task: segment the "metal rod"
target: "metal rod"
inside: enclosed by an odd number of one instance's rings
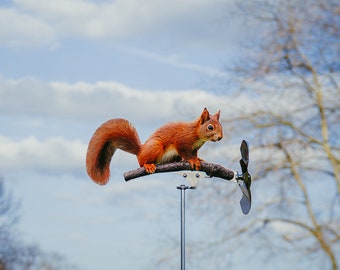
[[[181,185],[176,188],[180,190],[181,190],[181,270],[185,270],[185,190],[189,188],[189,187],[185,185]]]

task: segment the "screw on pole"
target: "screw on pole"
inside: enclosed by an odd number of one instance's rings
[[[181,190],[181,270],[185,270],[185,190],[188,189],[189,189],[189,187],[185,185],[181,185],[176,188],[180,190]]]

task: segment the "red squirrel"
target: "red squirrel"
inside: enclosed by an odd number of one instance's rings
[[[220,111],[213,115],[209,114],[208,110],[205,107],[199,118],[191,122],[173,122],[166,124],[155,131],[147,140],[144,144],[141,143],[137,132],[133,125],[127,120],[119,118],[109,120],[101,125],[95,132],[89,142],[86,159],[86,164],[87,172],[94,182],[101,185],[105,185],[108,181],[110,176],[110,165],[111,159],[117,148],[133,154],[137,156],[140,167],[144,167],[147,172],[151,174],[155,172],[156,168],[156,164],[161,164],[184,160],[189,162],[193,169],[199,170],[202,160],[197,156],[197,152],[202,145],[209,140],[215,142],[223,139],[223,128],[219,121]]]

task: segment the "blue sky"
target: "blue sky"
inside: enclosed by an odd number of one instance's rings
[[[137,128],[143,141],[161,124],[173,120],[193,120],[206,106],[212,113],[221,108],[221,118],[232,111],[232,99],[212,91],[215,82],[227,80],[229,75],[224,69],[225,65],[232,62],[238,55],[239,42],[246,36],[246,31],[237,19],[226,15],[233,1],[208,0],[162,1],[148,0],[143,2],[134,0],[101,1],[67,0],[16,0],[0,2],[0,103],[0,174],[21,203],[19,228],[25,240],[36,242],[48,251],[57,251],[84,269],[153,269],[154,263],[162,257],[173,253],[173,246],[163,240],[168,238],[179,239],[179,193],[176,186],[184,181],[176,175],[155,176],[125,183],[123,179],[123,173],[138,166],[135,157],[118,151],[112,161],[112,180],[104,187],[95,185],[88,177],[85,170],[85,156],[88,141],[97,127],[107,119],[121,117],[129,119]],[[222,141],[217,145],[207,144],[201,151],[201,156],[209,161],[231,165],[231,161],[226,156],[227,144]],[[250,101],[245,97],[237,102]],[[198,227],[195,235],[201,235]],[[189,226],[195,224],[189,219]]]

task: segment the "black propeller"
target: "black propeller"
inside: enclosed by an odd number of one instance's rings
[[[240,150],[241,154],[240,164],[241,166],[242,174],[238,174],[236,178],[238,180],[243,180],[238,182],[241,190],[243,194],[242,195],[242,199],[241,197],[240,203],[242,211],[244,214],[248,214],[250,210],[251,206],[251,193],[250,189],[251,183],[251,177],[248,171],[249,157],[249,148],[248,144],[244,139],[241,144]]]

